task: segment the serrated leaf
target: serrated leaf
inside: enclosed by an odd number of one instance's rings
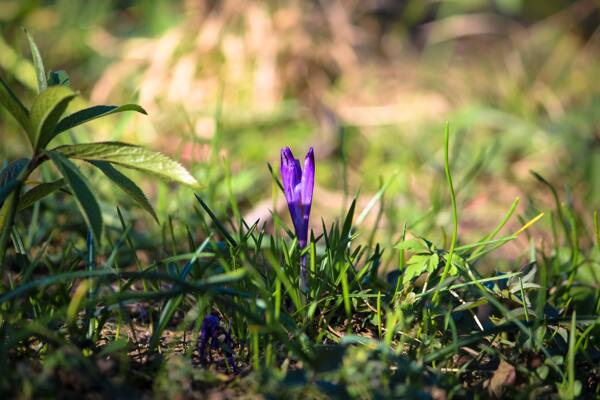
[[[427,246],[421,240],[417,239],[409,239],[403,241],[394,247],[399,250],[405,250],[411,252],[415,252],[427,250]]]
[[[439,262],[439,257],[437,253],[433,253],[429,258],[428,262],[427,271],[431,273],[432,273],[438,268]]]
[[[456,254],[453,254],[452,260],[448,273],[450,276],[454,276],[458,274],[459,272],[459,268],[464,270],[465,268],[466,270],[466,265],[464,259],[455,253]],[[448,253],[447,253],[442,256],[445,263],[447,263],[448,259]]]
[[[37,185],[22,195],[19,201],[18,209],[19,211],[27,208],[43,198],[65,187],[66,183],[64,179],[60,179],[50,182],[45,182]]]
[[[25,131],[32,145],[33,145],[33,140],[29,112],[10,88],[3,79],[0,78],[0,104],[15,118]]]
[[[119,142],[100,142],[95,143],[60,146],[54,150],[70,158],[74,158],[89,161],[104,161],[119,165],[124,167],[141,171],[168,181],[178,182],[198,190],[200,185],[196,180],[182,165],[166,156],[161,153],[149,150],[143,147]]]
[[[126,104],[121,106],[107,105],[99,105],[80,110],[63,118],[57,125],[53,133],[53,137],[63,132],[95,119],[117,113],[129,111],[135,111],[147,115],[146,111],[143,108],[136,104]]]
[[[34,67],[36,73],[36,77],[38,85],[39,93],[40,93],[47,89],[47,84],[45,71],[41,55],[37,46],[32,36],[27,29],[23,28],[26,34],[29,44],[31,51]]]
[[[33,133],[33,141],[35,148],[44,148],[52,137],[55,128],[59,120],[65,111],[69,103],[77,95],[66,86],[52,86],[41,93],[37,96],[32,106],[30,116]]]
[[[65,71],[63,70],[58,70],[56,71],[52,71],[49,73],[48,80],[48,86],[55,86],[59,85],[66,86],[70,86],[70,78],[69,74]]]
[[[88,183],[75,164],[64,156],[58,152],[52,151],[47,152],[49,157],[64,177],[65,181],[73,193],[76,202],[88,227],[92,232],[97,242],[100,243],[103,229],[102,217],[99,205]]]
[[[428,267],[430,255],[413,255],[408,261],[404,272],[403,279],[403,284],[406,284],[426,271]]]
[[[152,206],[143,192],[134,182],[111,165],[110,163],[101,161],[91,161],[90,163],[99,169],[120,188],[127,194],[140,206],[150,214],[158,224],[158,218]]]

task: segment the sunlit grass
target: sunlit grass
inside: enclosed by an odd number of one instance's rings
[[[0,390],[13,397],[112,395],[163,397],[203,397],[214,391],[233,395],[320,398],[390,398],[555,395],[567,398],[599,396],[600,239],[597,206],[599,197],[597,144],[600,68],[596,60],[598,34],[571,30],[597,9],[584,1],[524,27],[505,15],[483,35],[455,24],[462,17],[476,25],[490,17],[443,1],[432,21],[416,25],[419,37],[409,39],[401,29],[377,35],[359,18],[365,10],[328,5],[308,10],[293,2],[275,8],[251,0],[243,10],[230,1],[213,10],[163,2],[157,7],[68,6],[66,1],[31,9],[18,18],[18,1],[5,11],[14,18],[1,36],[0,73],[29,105],[36,92],[35,71],[16,26],[26,24],[40,41],[46,67],[72,68],[71,83],[82,92],[68,112],[102,102],[138,102],[151,113],[148,118],[117,115],[57,138],[56,145],[121,139],[149,146],[181,161],[204,187],[197,191],[149,180],[135,171],[127,175],[146,192],[159,221],[136,206],[135,198],[115,192],[102,175],[85,166],[81,168],[98,198],[104,226],[102,242],[95,241],[67,189],[20,210],[12,231],[0,296]],[[317,170],[308,244],[299,248],[279,180],[279,150],[286,145],[298,153],[314,145]],[[13,121],[2,109],[0,157],[9,161],[26,152]],[[203,358],[199,349],[206,316],[218,318],[218,334]],[[25,185],[59,179],[56,170],[43,165]],[[305,257],[308,272],[306,290],[301,289],[299,267]]]

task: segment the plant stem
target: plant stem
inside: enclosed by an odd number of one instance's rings
[[[445,158],[444,162],[445,166],[445,174],[449,188],[452,208],[453,222],[453,228],[451,242],[447,260],[445,264],[443,272],[438,285],[432,299],[433,304],[437,305],[439,301],[439,292],[449,272],[455,248],[457,239],[458,221],[456,199],[449,164],[449,125],[447,121],[445,129]]]
[[[24,182],[31,173],[43,160],[42,158],[38,158],[36,153],[33,158],[29,163],[19,174],[16,178],[17,185],[0,210],[0,233],[0,279],[2,279],[4,275],[4,266],[8,243],[11,234],[18,208],[18,206]]]
[[[3,225],[0,229],[0,277],[4,276],[4,264],[6,253],[8,246],[8,240],[14,224],[15,217],[17,212],[21,189],[23,185],[23,181],[18,177],[19,182],[17,186],[8,198],[0,211],[0,221],[4,221]]]

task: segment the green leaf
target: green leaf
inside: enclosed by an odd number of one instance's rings
[[[25,158],[11,162],[0,171],[0,267],[2,267],[6,253],[7,244],[12,230],[16,211],[16,207],[23,181],[28,173],[27,166],[31,160]]]
[[[26,132],[31,144],[33,145],[33,141],[31,125],[29,116],[29,112],[14,93],[5,82],[4,80],[0,78],[0,104],[16,119]]]
[[[5,167],[0,171],[0,188],[7,184],[11,181],[17,178],[23,169],[27,166],[30,161],[30,158],[21,158],[11,162]]]
[[[62,189],[66,184],[65,179],[60,179],[50,182],[45,182],[37,185],[22,195],[19,201],[18,210],[20,211],[27,208],[43,198],[53,193],[58,190]]]
[[[47,151],[49,157],[62,174],[67,184],[72,191],[76,202],[82,214],[87,225],[92,232],[97,242],[100,243],[103,229],[102,217],[99,205],[88,183],[75,164],[59,153],[54,151]]]
[[[36,74],[39,92],[40,93],[47,89],[47,84],[45,71],[41,55],[37,46],[33,38],[27,29],[23,28],[26,34],[28,40],[32,55],[33,62]]]
[[[61,146],[53,150],[61,153],[70,158],[74,158],[89,161],[104,161],[119,165],[124,167],[141,171],[165,180],[177,182],[188,186],[195,189],[200,188],[200,184],[196,180],[182,165],[166,156],[161,153],[149,150],[143,147],[119,142],[101,142],[95,143]]]
[[[413,255],[408,261],[403,277],[403,284],[407,283],[419,276],[427,270],[429,265],[429,260],[431,255]]]
[[[63,70],[59,70],[57,71],[52,71],[49,73],[48,80],[48,86],[56,86],[60,85],[65,86],[70,86],[70,78],[69,74],[65,71]]]
[[[152,206],[143,192],[134,182],[111,165],[110,163],[101,161],[91,161],[91,164],[99,169],[128,195],[140,206],[148,212],[158,224],[158,218]]]
[[[549,367],[545,365],[542,365],[537,368],[536,367],[536,372],[541,379],[544,380],[546,379],[550,371]]]
[[[80,110],[63,118],[57,125],[54,131],[53,137],[65,131],[95,119],[117,113],[128,111],[135,111],[147,115],[146,111],[138,105],[134,104],[126,104],[121,106],[107,105],[99,105]]]
[[[120,352],[129,348],[129,342],[127,338],[122,337],[122,338],[116,340],[111,342],[104,346],[98,354],[99,357],[103,357],[111,354]]]
[[[459,269],[465,270],[466,269],[466,265],[464,259],[456,254],[453,254],[450,267],[449,268],[448,273],[450,276],[454,276],[458,275],[459,271]],[[445,263],[449,262],[448,261],[448,253],[447,253],[442,256]]]
[[[452,310],[454,312],[464,311],[479,307],[480,306],[488,303],[488,299],[484,297],[474,301],[472,301],[466,302],[457,307]]]
[[[30,118],[33,131],[33,141],[35,149],[44,148],[52,138],[54,130],[61,116],[62,116],[71,100],[77,95],[68,88],[64,86],[53,86],[39,94],[32,105]]]
[[[2,207],[4,200],[21,184],[21,180],[17,179],[22,171],[26,168],[30,161],[30,158],[22,158],[13,161],[0,170],[0,207]]]
[[[433,273],[437,268],[439,264],[439,257],[437,253],[434,253],[429,257],[427,271],[431,273]]]
[[[4,202],[13,191],[19,186],[20,182],[17,180],[13,180],[2,186],[0,186],[0,210],[2,207]]]
[[[399,250],[405,250],[411,252],[423,251],[427,250],[427,246],[424,244],[422,240],[418,239],[409,239],[403,241],[394,247]]]

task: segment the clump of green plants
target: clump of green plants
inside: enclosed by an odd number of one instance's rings
[[[0,103],[19,122],[32,154],[9,163],[0,171],[0,228],[0,265],[4,264],[7,246],[17,212],[30,206],[42,198],[60,190],[68,190],[72,195],[94,239],[100,243],[103,230],[102,216],[95,192],[72,160],[82,160],[97,168],[157,220],[156,214],[141,189],[130,179],[116,169],[114,165],[142,171],[164,179],[185,184],[195,188],[199,186],[196,180],[178,163],[161,154],[142,147],[120,142],[102,142],[77,144],[48,148],[57,136],[87,122],[121,112],[133,111],[145,114],[144,109],[136,104],[128,104],[119,106],[107,105],[98,105],[64,115],[69,105],[77,94],[68,87],[70,81],[65,71],[54,71],[46,75],[41,55],[31,36],[26,32],[30,43],[39,91],[30,109],[24,105],[5,82],[0,77]],[[51,182],[39,182],[22,194],[23,186],[34,171],[46,161],[51,161],[63,177]]]
[[[138,105],[92,107],[63,116],[75,93],[68,88],[65,73],[45,73],[37,47],[30,41],[41,92],[28,110],[2,80],[0,102],[22,126],[32,154],[4,166],[0,183],[3,282],[0,291],[0,392],[23,398],[96,395],[130,397],[205,397],[216,390],[224,395],[305,398],[462,398],[516,396],[575,398],[600,396],[600,297],[599,293],[600,233],[597,211],[589,216],[560,197],[558,190],[539,173],[533,174],[555,200],[552,208],[537,206],[533,198],[520,215],[517,198],[490,232],[471,242],[461,241],[459,195],[452,178],[449,125],[445,131],[443,167],[451,225],[440,241],[420,234],[418,223],[405,223],[387,248],[373,240],[378,226],[365,226],[366,217],[382,204],[389,184],[385,182],[362,209],[356,195],[339,220],[322,221],[318,233],[309,226],[317,161],[311,148],[302,167],[288,147],[281,151],[281,178],[271,170],[274,198],[285,196],[292,223],[273,211],[270,226],[243,219],[239,212],[217,213],[198,183],[180,165],[162,155],[137,146],[112,142],[51,146],[56,136],[85,122],[117,112],[142,110]],[[139,230],[119,208],[110,229],[104,229],[96,193],[72,160],[82,160],[98,169],[157,220],[157,215],[139,187],[114,167],[132,168],[196,188],[197,206],[183,216],[173,215],[158,225]],[[85,242],[64,231],[57,247],[51,237],[23,242],[20,237],[27,207],[48,200],[47,196],[72,198],[67,213],[70,219],[83,219],[89,233]],[[492,252],[523,238],[530,251],[510,270],[499,270],[488,258]],[[48,182],[30,182],[33,171],[49,162],[62,177]],[[225,197],[213,199],[238,207],[231,189]],[[49,208],[46,224],[56,224],[58,208]],[[546,228],[551,233],[544,244],[534,240]],[[13,264],[5,255],[10,241],[14,251]],[[516,215],[519,227],[505,233]]]

